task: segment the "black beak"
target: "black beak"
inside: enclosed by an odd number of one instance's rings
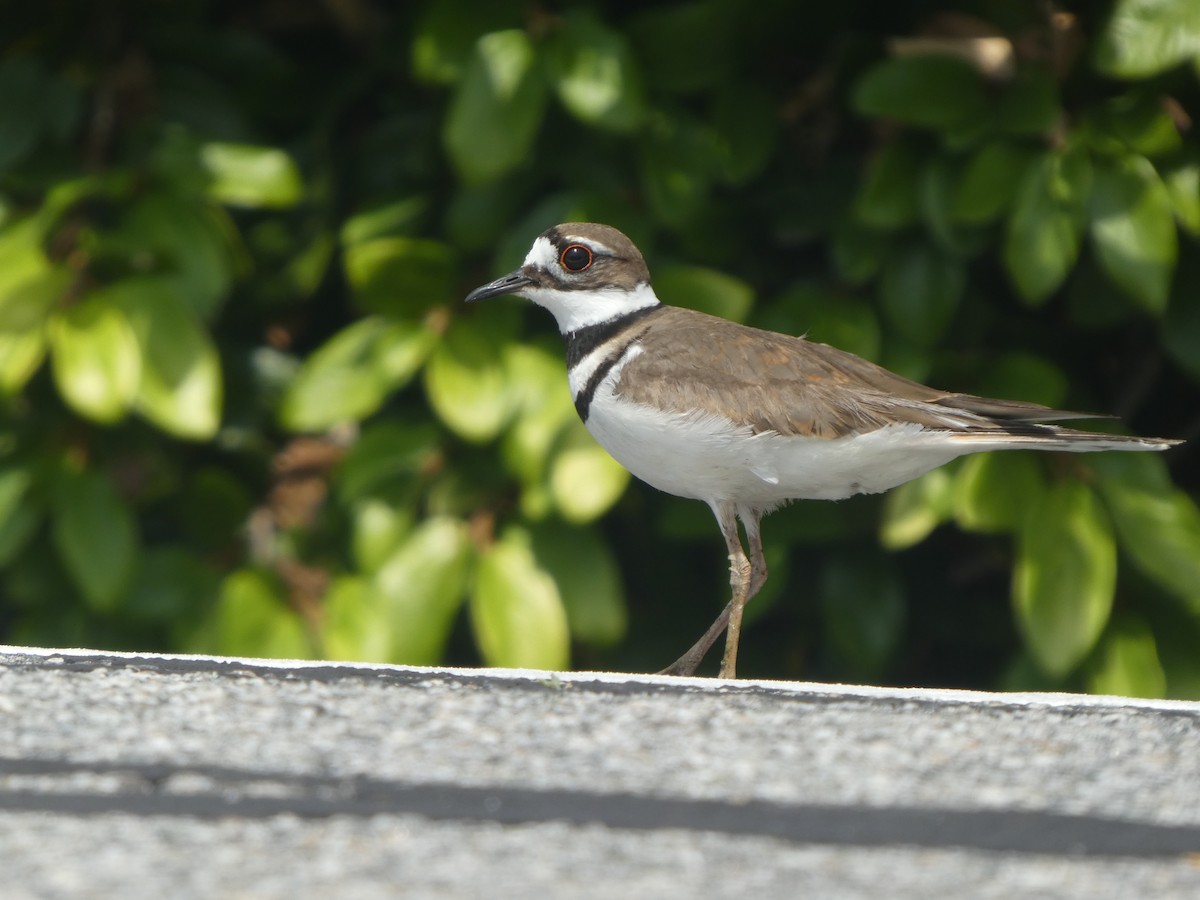
[[[500,295],[516,293],[522,289],[536,283],[534,279],[525,274],[521,270],[517,270],[496,280],[475,289],[465,298],[465,302],[472,303]]]

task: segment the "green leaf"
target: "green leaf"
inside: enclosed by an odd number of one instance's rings
[[[189,440],[207,440],[216,434],[220,423],[222,392],[220,361],[211,337],[191,308],[172,289],[170,282],[156,277],[129,278],[106,289],[102,297],[125,313],[136,337],[142,362],[136,397],[137,411],[150,422],[176,437]]]
[[[193,198],[154,191],[134,203],[123,223],[120,236],[127,244],[128,266],[137,271],[145,271],[145,256],[150,253],[160,265],[155,267],[199,317],[207,320],[214,315],[228,294],[234,277],[233,255],[226,229],[221,226],[220,211],[206,205],[198,205]]]
[[[354,244],[345,249],[344,262],[347,279],[354,290],[356,306],[366,311],[415,318],[433,307],[454,298],[456,269],[454,255],[447,245],[437,241],[399,237],[385,237]]]
[[[894,249],[889,256],[882,274],[880,289],[883,310],[895,331],[917,345],[929,346],[937,343],[948,327],[956,311],[966,283],[966,270],[962,261],[941,251],[924,241],[915,241]]]
[[[1174,160],[1162,168],[1161,173],[1177,223],[1194,237],[1200,237],[1200,148],[1193,147],[1185,157]]]
[[[368,575],[373,574],[390,558],[410,532],[415,518],[412,510],[400,507],[392,501],[375,498],[366,498],[355,503],[351,512],[353,519],[353,529],[351,538],[353,555],[359,570]]]
[[[1048,68],[1028,66],[1019,68],[1014,79],[1007,85],[1000,96],[995,114],[996,126],[1002,133],[1035,137],[1048,135],[1058,124],[1063,114],[1057,79]]]
[[[593,529],[573,528],[547,524],[533,529],[531,533],[532,549],[538,565],[549,573],[557,586],[566,614],[571,634],[575,639],[599,646],[613,645],[625,635],[628,617],[617,564],[612,552]]]
[[[16,333],[0,331],[0,395],[11,396],[18,394],[39,367],[45,355],[47,344],[44,330],[39,327],[29,331]]]
[[[283,597],[281,587],[265,573],[242,568],[230,574],[222,583],[204,649],[208,652],[226,656],[304,659],[313,657],[312,647],[304,623]]]
[[[907,615],[907,606],[899,575],[890,557],[879,555],[865,563],[858,555],[836,555],[824,564],[818,586],[825,634],[828,641],[857,671],[867,675],[878,675],[893,657],[903,635]]]
[[[439,464],[439,434],[431,422],[412,423],[391,420],[372,423],[363,428],[361,434],[337,469],[335,481],[340,499],[349,505],[378,491],[389,492],[391,488],[426,470],[435,470]]]
[[[429,199],[423,195],[417,195],[390,202],[368,206],[345,219],[339,233],[339,241],[347,249],[382,238],[410,235],[419,231],[429,211]],[[385,252],[378,254],[386,258],[390,253]],[[347,264],[348,273],[354,268]]]
[[[195,555],[180,547],[169,546],[149,549],[142,554],[141,564],[129,591],[122,604],[122,613],[133,619],[154,624],[169,625],[195,618],[196,613],[210,609],[218,597],[221,581],[216,572]]]
[[[629,473],[596,443],[579,419],[573,419],[560,446],[550,464],[550,487],[555,506],[568,522],[579,524],[590,522],[609,510],[621,496],[629,481]]]
[[[949,469],[938,468],[885,494],[880,524],[880,542],[888,550],[906,549],[921,542],[939,525],[949,518],[953,497],[953,482]]]
[[[8,565],[25,545],[42,518],[42,508],[28,497],[33,478],[28,468],[16,466],[6,466],[0,469],[0,567]]]
[[[1179,150],[1182,144],[1179,128],[1159,93],[1153,90],[1136,89],[1124,94],[1110,98],[1098,106],[1085,117],[1085,135],[1097,150],[1107,154],[1131,152],[1155,158]]]
[[[7,566],[24,556],[31,540],[44,519],[44,510],[37,505],[22,505],[16,509],[6,518],[0,521],[0,567]]]
[[[47,268],[10,286],[0,299],[0,332],[15,333],[34,331],[46,324],[53,310],[67,296],[74,278],[73,274],[65,268]],[[18,271],[22,268],[21,261],[16,261]]]
[[[976,386],[974,392],[984,396],[1038,403],[1053,407],[1060,406],[1065,400],[1069,386],[1068,379],[1056,365],[1039,356],[1020,352],[1010,352],[1002,355],[990,365]]]
[[[382,317],[373,316],[355,322],[341,330],[309,357],[289,385],[280,405],[279,419],[284,428],[297,432],[321,431],[341,422],[361,420],[376,411],[386,397],[386,391],[369,361],[373,356],[380,336],[388,325]]]
[[[387,392],[399,390],[408,384],[427,360],[439,338],[437,332],[426,323],[416,323],[393,320],[378,337],[371,360],[371,364]]]
[[[945,154],[939,154],[929,159],[919,176],[918,199],[920,212],[929,233],[941,248],[952,253],[958,253],[960,240],[949,214],[953,185],[957,179],[958,159]]]
[[[623,34],[607,26],[591,12],[567,11],[564,17],[564,27],[552,39],[548,57],[551,79],[564,106],[570,113],[585,123],[617,132],[629,131],[639,125],[645,110],[637,64]]]
[[[1086,202],[1090,193],[1091,167],[1087,157],[1076,151],[1050,151],[1032,164],[1016,187],[1015,201],[1009,221],[1004,250],[1005,265],[1018,291],[1027,302],[1038,305],[1057,290],[1075,264],[1086,219]]]
[[[280,405],[279,418],[285,428],[298,432],[322,431],[344,422],[360,421],[377,411],[389,394],[407,384],[425,361],[437,339],[437,335],[423,325],[403,322],[391,322],[380,316],[371,316],[350,324],[311,355],[289,384]]]
[[[328,598],[324,639],[327,652],[335,658],[366,660],[426,666],[439,661],[462,600],[472,551],[465,524],[449,517],[432,517],[419,524],[375,571],[371,579],[340,583]]]
[[[980,75],[972,66],[951,57],[931,54],[896,57],[877,63],[860,78],[854,89],[851,102],[858,113],[868,116],[885,117],[909,124],[945,131],[961,129],[989,107],[989,99]]]
[[[970,157],[956,185],[950,207],[950,216],[957,221],[972,224],[984,224],[995,220],[1007,212],[1015,200],[1014,185],[1019,183],[1033,156],[1029,149],[1004,141],[994,141],[983,145]]]
[[[120,498],[107,478],[97,473],[88,472],[65,479],[58,492],[53,518],[52,537],[67,572],[91,607],[104,613],[113,611],[130,583],[137,564],[139,545],[133,514]]]
[[[934,239],[939,248],[952,256],[967,258],[975,256],[991,243],[991,236],[982,228],[968,227],[953,217],[952,211],[961,165],[957,158],[940,154],[929,160],[921,174],[918,197],[921,213],[929,233]]]
[[[827,302],[813,308],[804,310],[805,327],[804,334],[810,340],[829,344],[868,359],[878,359],[882,343],[882,330],[874,310],[867,302],[848,296],[828,298],[834,302]]]
[[[1033,454],[1017,452],[978,453],[965,459],[956,473],[953,491],[953,512],[958,525],[968,531],[987,533],[1002,533],[1015,532],[1023,525],[1025,511],[1046,492],[1046,479],[1040,463]]]
[[[4,225],[0,230],[0,323],[6,328],[18,328],[23,324],[28,325],[31,320],[28,310],[30,299],[27,286],[39,283],[52,268],[42,246],[46,234],[46,225],[41,216],[33,215]],[[34,293],[33,298],[41,297],[41,293]],[[35,304],[35,310],[41,309],[41,304]]]
[[[1116,584],[1116,548],[1109,519],[1090,487],[1079,482],[1067,481],[1054,485],[1028,506],[1019,535],[1013,583],[1013,598],[1019,626],[1027,646],[1040,667],[1051,676],[1060,677],[1071,671],[1092,649],[1109,620]]]
[[[136,397],[143,363],[142,354],[136,335],[123,311],[97,294],[93,297],[60,313],[52,319],[49,333],[55,383],[64,400],[78,413],[99,423],[112,424],[124,418]]]
[[[1101,642],[1096,660],[1089,669],[1088,688],[1090,693],[1131,697],[1160,698],[1166,696],[1167,679],[1159,659],[1155,638],[1147,623],[1139,616],[1128,614],[1114,619]]]
[[[368,578],[353,576],[342,576],[333,581],[323,600],[324,613],[321,634],[322,656],[328,659],[386,663],[392,660],[391,645],[393,623],[389,621],[384,604]]]
[[[481,35],[510,26],[521,20],[522,10],[520,4],[511,0],[503,0],[480,4],[475,0],[437,0],[424,6],[424,10],[416,25],[412,41],[412,64],[414,74],[422,81],[449,85],[459,79],[470,58],[476,42]]]
[[[509,344],[504,349],[505,376],[516,392],[517,418],[505,433],[501,450],[505,466],[529,488],[542,485],[546,474],[546,465],[556,441],[567,425],[576,415],[567,385],[561,351],[552,351],[526,344]]]
[[[323,230],[315,234],[307,244],[296,249],[282,271],[279,282],[299,297],[304,298],[311,297],[321,285],[333,259],[336,245],[332,232]],[[269,290],[264,290],[264,295],[269,296]]]
[[[565,669],[569,663],[569,634],[567,618],[556,584],[550,574],[539,566],[531,548],[531,536],[523,529],[513,526],[479,558],[470,603],[471,620],[478,645],[486,663],[492,666],[557,670]]]
[[[446,236],[461,250],[478,251],[504,247],[505,241],[516,243],[526,234],[513,224],[524,214],[529,215],[535,210],[528,210],[522,184],[516,179],[505,179],[482,185],[459,185],[450,198],[444,214],[444,228]],[[528,239],[513,258],[513,265],[519,264],[528,250]],[[560,221],[559,217],[549,216],[534,226],[533,234],[537,233],[537,227],[548,220]]]
[[[654,277],[655,291],[665,303],[686,307],[735,321],[743,321],[754,303],[754,292],[752,287],[744,281],[716,270],[699,266],[685,265],[670,265],[657,268]]]
[[[282,209],[292,207],[300,200],[303,193],[303,184],[296,164],[286,152],[277,148],[241,144],[210,142],[200,147],[200,160],[210,179],[207,190],[209,196],[218,203],[241,207]]]
[[[1139,491],[1154,494],[1165,494],[1173,489],[1172,478],[1163,454],[1149,452],[1109,453],[1098,454],[1088,457],[1087,463],[1090,468],[1100,473],[1103,479],[1100,483],[1102,488],[1106,479],[1121,482]]]
[[[1114,164],[1098,164],[1095,168],[1090,210],[1092,238],[1098,262],[1111,279],[1148,312],[1161,315],[1166,308],[1177,257],[1177,241],[1170,196],[1152,164],[1142,156],[1129,156]]]
[[[1192,612],[1200,615],[1200,510],[1189,496],[1171,485],[1163,460],[1148,454],[1130,454],[1131,459],[1112,459],[1126,454],[1110,454],[1090,462],[1102,475],[1098,483],[1099,491],[1112,516],[1121,548],[1141,571],[1182,602]]]
[[[640,173],[647,202],[658,220],[681,229],[695,221],[705,210],[713,181],[721,167],[721,152],[717,139],[711,128],[681,113],[673,118],[655,118],[646,138],[640,141]]]
[[[916,142],[901,139],[887,144],[871,163],[854,204],[854,215],[864,225],[886,230],[895,230],[909,225],[917,220],[919,205],[918,197],[919,175],[925,156],[924,148]]]
[[[1051,677],[1041,670],[1032,657],[1026,651],[1019,651],[1009,663],[1004,671],[999,674],[997,690],[1025,693],[1062,691],[1063,687],[1061,679]]]
[[[927,381],[931,374],[933,359],[931,349],[917,345],[890,334],[878,362],[885,368],[904,377],[917,381]]]
[[[493,439],[508,421],[516,398],[505,377],[500,348],[495,340],[483,332],[475,320],[457,319],[434,352],[424,370],[426,395],[438,418],[458,435],[469,441],[480,443]]]
[[[464,181],[476,184],[494,180],[526,161],[542,119],[547,89],[532,42],[522,30],[505,30],[491,33],[479,39],[452,99],[443,130],[443,141],[450,158]]]
[[[883,232],[863,226],[851,217],[845,217],[835,228],[831,236],[830,247],[831,258],[839,276],[850,285],[857,286],[864,284],[876,276],[886,255],[888,244],[887,235]]]
[[[772,97],[760,86],[739,80],[727,85],[716,97],[712,112],[712,122],[715,132],[722,176],[727,183],[735,185],[745,184],[763,171],[776,149],[779,126],[777,109]]]
[[[1191,0],[1117,0],[1108,24],[1100,34],[1095,56],[1097,68],[1108,74],[1131,79],[1152,76],[1200,54],[1200,7]]]

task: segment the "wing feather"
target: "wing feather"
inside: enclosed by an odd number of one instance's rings
[[[692,409],[729,418],[752,431],[829,438],[869,432],[898,422],[917,424],[931,430],[978,434],[1048,436],[1059,430],[1036,423],[1094,417],[1087,413],[1059,410],[1037,404],[986,398],[937,390],[898,375],[853,354],[823,344],[753,328],[686,309],[664,306],[640,341],[645,351],[629,362],[615,391],[627,399],[669,409]]]

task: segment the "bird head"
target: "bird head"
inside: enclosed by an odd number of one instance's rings
[[[659,303],[650,285],[649,273],[642,254],[624,234],[610,226],[592,223],[571,223],[554,226],[537,237],[520,268],[472,291],[465,302],[474,302],[505,294],[519,295],[551,311],[564,335]]]

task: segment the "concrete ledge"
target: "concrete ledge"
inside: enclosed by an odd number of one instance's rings
[[[0,862],[5,872],[5,896],[253,897],[518,897],[540,890],[554,897],[666,896],[903,897],[953,896],[1200,897],[1200,704],[1067,695],[1020,695],[598,674],[434,669],[0,647]]]

